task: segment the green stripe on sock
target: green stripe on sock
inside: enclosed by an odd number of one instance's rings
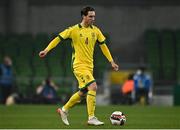
[[[95,98],[95,95],[89,94],[86,95],[94,96]]]

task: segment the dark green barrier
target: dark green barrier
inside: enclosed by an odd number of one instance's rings
[[[175,106],[180,105],[180,85],[176,85],[174,88],[174,104]]]

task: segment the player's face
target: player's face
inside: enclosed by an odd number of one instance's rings
[[[84,16],[85,23],[86,22],[88,25],[92,25],[95,21],[95,11],[89,11],[87,16]]]

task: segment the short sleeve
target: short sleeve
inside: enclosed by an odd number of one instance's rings
[[[99,43],[101,43],[105,41],[105,37],[100,30],[100,29],[97,28],[97,39]]]
[[[65,30],[59,33],[60,38],[65,39],[71,38],[71,34],[72,28],[70,27],[66,29]]]

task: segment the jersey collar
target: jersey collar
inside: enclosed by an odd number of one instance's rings
[[[82,28],[82,25],[80,23],[78,24],[79,28]],[[93,29],[93,27],[94,26],[90,25],[90,28]]]

